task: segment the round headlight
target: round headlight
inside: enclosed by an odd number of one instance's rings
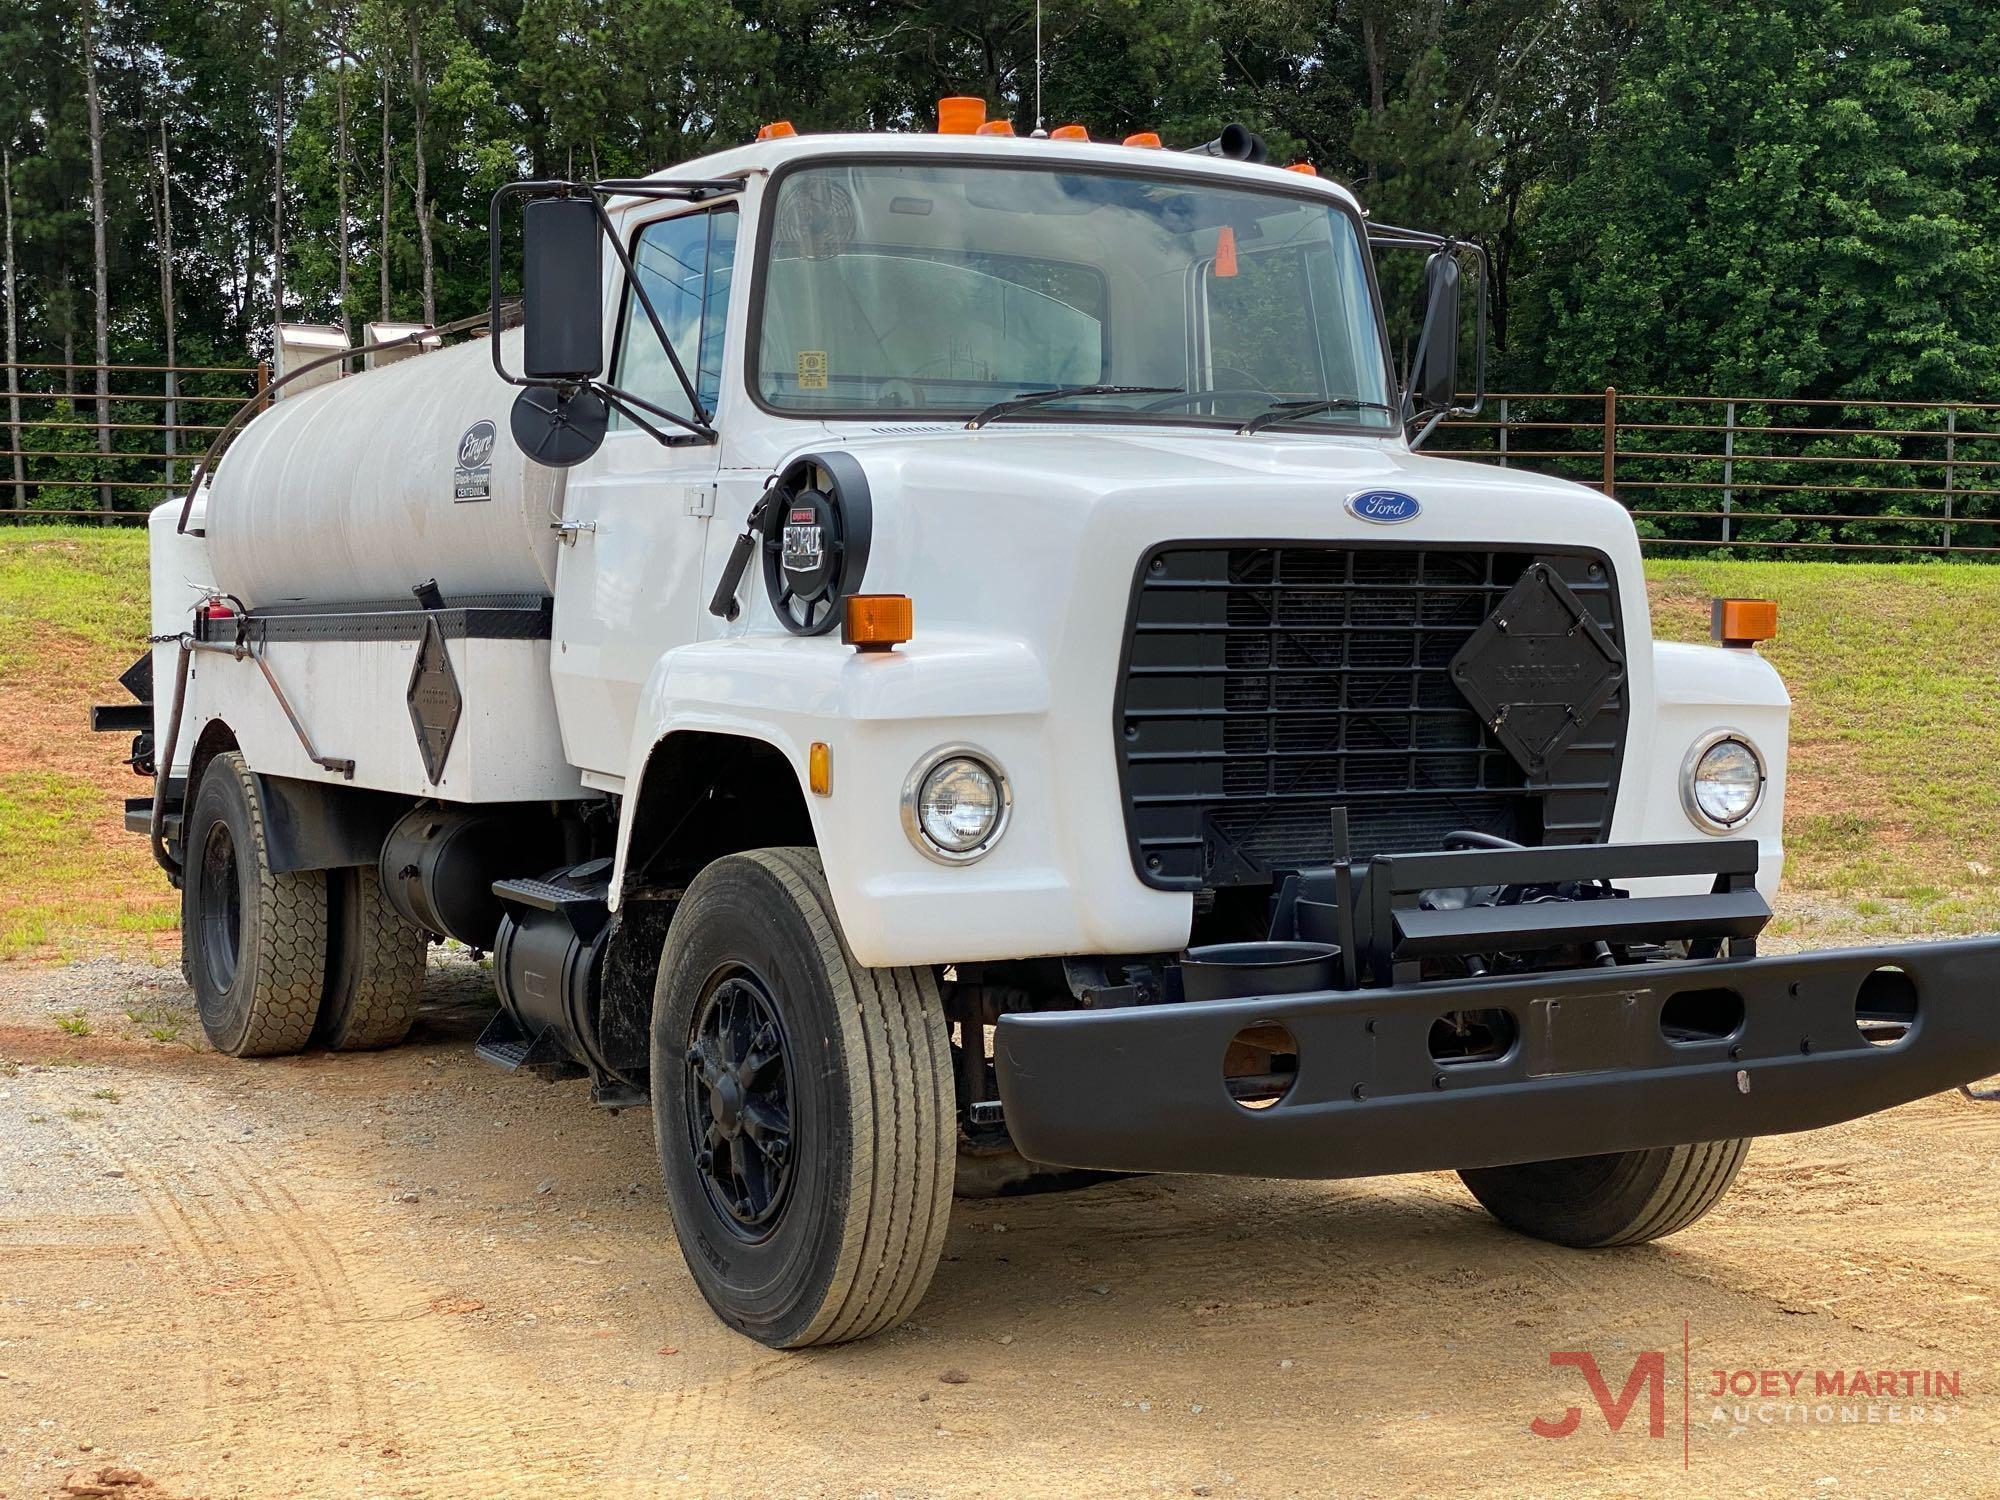
[[[947,863],[967,862],[981,856],[998,840],[1008,812],[1009,794],[1005,776],[987,760],[958,746],[934,752],[919,763],[906,784],[903,800],[903,818],[907,832],[921,852]]]
[[[1745,739],[1728,731],[1708,735],[1692,749],[1683,773],[1682,800],[1693,822],[1713,830],[1729,830],[1744,822],[1760,804],[1766,779],[1764,765],[1756,749]]]

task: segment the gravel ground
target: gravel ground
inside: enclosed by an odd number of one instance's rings
[[[720,1495],[1430,1495],[1451,1492],[1991,1495],[2000,1464],[2000,1108],[1945,1095],[1847,1126],[1760,1143],[1724,1206],[1672,1241],[1625,1252],[1580,1255],[1516,1237],[1492,1224],[1447,1174],[1332,1185],[1144,1178],[1036,1198],[960,1203],[936,1286],[910,1326],[863,1346],[777,1355],[718,1327],[683,1269],[657,1189],[647,1114],[594,1111],[580,1089],[501,1074],[470,1054],[488,1006],[485,974],[461,959],[435,964],[417,1033],[394,1052],[237,1063],[203,1049],[178,970],[116,960],[0,969],[0,1497]],[[1799,1372],[1947,1371],[1958,1392],[1846,1402],[1825,1420],[1785,1399],[1707,1401],[1716,1370]],[[1615,1398],[1639,1357],[1661,1354],[1663,1424],[1654,1438],[1646,1394],[1613,1435],[1575,1368],[1552,1367],[1552,1353],[1589,1350]],[[1538,1437],[1529,1424],[1580,1409],[1573,1437]]]

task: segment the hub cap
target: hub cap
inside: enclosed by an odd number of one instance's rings
[[[232,836],[227,824],[219,821],[212,825],[205,839],[198,881],[200,951],[210,980],[217,990],[227,990],[235,978],[241,939],[241,899],[238,864]]]
[[[723,1219],[742,1237],[755,1240],[769,1233],[785,1201],[792,1176],[791,1127],[787,1039],[775,1005],[762,979],[745,970],[727,970],[714,981],[698,1012],[687,1057],[686,1112],[690,1147],[705,1190]]]

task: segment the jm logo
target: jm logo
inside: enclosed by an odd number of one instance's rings
[[[1593,1354],[1583,1351],[1552,1352],[1548,1359],[1553,1368],[1572,1367],[1580,1371],[1611,1433],[1620,1432],[1642,1392],[1649,1394],[1648,1436],[1658,1438],[1665,1436],[1665,1356],[1659,1350],[1639,1354],[1619,1395],[1614,1398]],[[1532,1432],[1546,1439],[1566,1438],[1577,1431],[1584,1415],[1579,1407],[1570,1406],[1557,1419],[1536,1418],[1530,1424]]]

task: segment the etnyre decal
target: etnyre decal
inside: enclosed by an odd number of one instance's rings
[[[1377,524],[1396,524],[1414,519],[1421,513],[1422,506],[1413,496],[1400,492],[1384,490],[1370,490],[1351,495],[1346,502],[1346,509],[1357,519]]]
[[[497,436],[495,424],[489,420],[481,420],[472,425],[460,438],[454,472],[454,499],[457,503],[488,500],[491,496],[492,458]]]

